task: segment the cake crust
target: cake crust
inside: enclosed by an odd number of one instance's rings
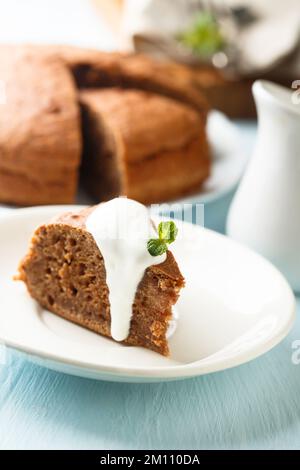
[[[79,88],[93,88],[118,87],[148,91],[177,100],[190,106],[205,116],[209,108],[207,101],[195,80],[193,72],[186,66],[172,62],[155,60],[142,54],[132,53],[107,52],[70,46],[39,46],[49,54],[55,54],[61,58],[72,72]]]

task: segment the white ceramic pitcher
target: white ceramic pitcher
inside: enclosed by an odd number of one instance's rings
[[[229,236],[248,245],[271,261],[279,268],[289,281],[295,291],[300,292],[300,105],[297,93],[267,81],[259,80],[254,83],[253,91],[258,113],[258,134],[255,149],[244,176],[235,196],[230,209],[227,222],[227,232]]]

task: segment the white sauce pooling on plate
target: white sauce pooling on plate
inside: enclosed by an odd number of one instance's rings
[[[132,311],[132,307],[137,289],[146,269],[152,265],[162,263],[166,258],[166,254],[154,257],[149,254],[147,247],[148,238],[158,237],[151,222],[147,208],[143,205],[133,200],[121,197],[99,205],[91,212],[86,221],[86,228],[92,235],[104,259],[106,274],[106,281],[109,291],[111,323],[111,336],[117,341],[122,341],[126,339],[129,333]]]

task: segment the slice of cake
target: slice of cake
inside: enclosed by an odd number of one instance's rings
[[[205,129],[205,117],[191,107],[167,97],[139,90],[129,90],[117,88],[82,91],[80,95],[82,110],[85,147],[83,159],[83,169],[84,179],[87,188],[97,200],[106,200],[119,195],[125,195],[146,204],[155,203],[173,199],[201,189],[202,182],[209,176],[210,166],[209,150]]]
[[[0,201],[23,205],[73,202],[77,188],[78,172],[81,155],[81,138],[80,115],[75,86],[73,78],[60,58],[53,56],[47,57],[35,48],[0,46],[0,80],[4,86],[4,100],[0,104]]]
[[[158,235],[149,217],[147,209],[141,204],[126,198],[118,198],[77,213],[66,213],[49,224],[40,226],[33,235],[29,252],[20,264],[17,279],[25,282],[31,296],[37,300],[41,306],[64,318],[103,335],[128,345],[141,346],[165,355],[169,355],[168,338],[168,330],[172,316],[172,307],[177,301],[180,290],[184,285],[184,279],[172,254],[167,248],[167,244],[174,240],[176,235],[174,227],[167,231],[168,223],[160,223]]]

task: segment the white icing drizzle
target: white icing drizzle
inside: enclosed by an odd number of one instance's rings
[[[129,333],[132,311],[132,307],[137,289],[146,269],[150,266],[161,263],[166,260],[166,254],[154,257],[150,255],[147,249],[147,241],[152,237],[158,237],[151,222],[147,208],[143,205],[133,200],[121,197],[99,205],[91,212],[86,221],[86,228],[92,235],[103,257],[106,271],[106,281],[109,291],[111,323],[111,335],[117,341],[122,341],[126,339]]]

